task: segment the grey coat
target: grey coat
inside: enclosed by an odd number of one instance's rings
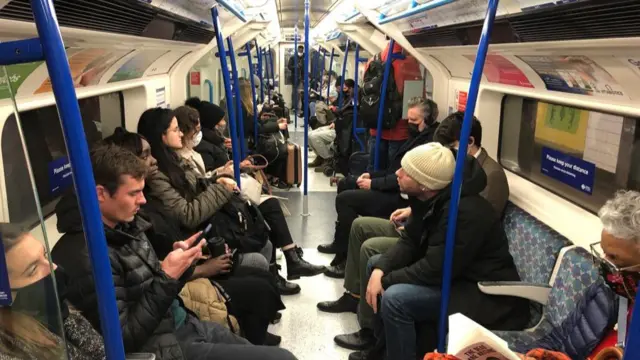
[[[184,164],[183,168],[185,171],[187,180],[192,189],[197,195],[191,199],[185,198],[171,183],[169,178],[163,173],[159,171],[147,178],[147,194],[161,202],[163,206],[163,210],[170,216],[178,220],[181,226],[187,229],[193,230],[199,228],[201,224],[208,220],[227,203],[233,194],[222,185],[216,183],[202,178],[192,169],[188,165]]]

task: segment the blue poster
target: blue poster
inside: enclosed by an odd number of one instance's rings
[[[0,233],[0,250],[2,255],[0,255],[0,306],[6,306],[11,305],[12,301],[12,297],[10,284],[8,276],[8,269],[7,269],[5,253],[3,244]]]
[[[62,157],[53,161],[48,164],[49,186],[50,192],[52,196],[56,196],[60,194],[70,186],[73,184],[72,172],[70,163],[67,157]]]
[[[590,195],[592,194],[593,190],[596,166],[592,163],[586,161],[547,147],[542,147],[541,171],[542,173],[561,182]]]

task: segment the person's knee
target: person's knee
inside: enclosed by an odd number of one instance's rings
[[[396,317],[401,311],[403,307],[403,301],[405,293],[402,289],[402,287],[394,285],[385,290],[381,298],[381,302],[380,306],[381,310],[381,315],[383,318]]]
[[[297,358],[289,351],[285,349],[273,347],[264,347],[264,357],[261,359],[270,360],[297,360]]]
[[[375,255],[371,257],[365,256],[363,256],[362,250],[361,252],[361,261],[365,262],[366,260],[367,268],[367,278],[370,277],[370,276],[373,271],[375,265],[379,259],[381,255]]]

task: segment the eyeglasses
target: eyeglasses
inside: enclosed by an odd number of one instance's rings
[[[602,247],[600,246],[601,242],[591,243],[590,246],[591,254],[593,255],[595,264],[602,264],[608,267],[612,272],[617,273],[634,269],[634,270],[639,268],[640,264],[620,268],[608,259],[603,253],[597,249]]]
[[[623,273],[626,271],[632,271],[637,272],[640,265],[636,265],[624,267],[619,267],[609,260],[596,248],[600,246],[600,242],[589,245],[594,259],[594,264],[600,268],[602,275],[615,292],[619,294],[625,293],[629,299],[634,299],[636,291],[633,288],[635,280],[629,281]]]

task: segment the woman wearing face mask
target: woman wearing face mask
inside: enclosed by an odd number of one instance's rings
[[[26,359],[61,359],[80,360],[100,360],[106,358],[102,337],[85,318],[68,306],[65,297],[66,278],[62,269],[50,263],[43,245],[30,234],[3,229],[2,236],[13,301],[11,307],[0,308],[0,358],[9,360]],[[51,273],[52,267],[55,275]]]

